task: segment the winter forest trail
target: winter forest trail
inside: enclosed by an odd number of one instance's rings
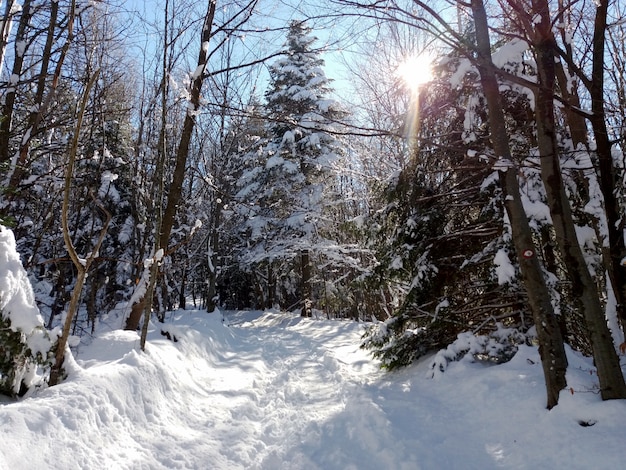
[[[225,319],[237,341],[244,358],[241,363],[244,368],[254,356],[262,359],[253,379],[249,400],[231,409],[232,422],[225,423],[226,428],[231,429],[238,424],[246,430],[250,445],[243,443],[242,448],[255,448],[249,462],[241,461],[245,468],[272,469],[338,468],[347,464],[346,459],[354,463],[360,456],[352,454],[355,446],[345,447],[346,455],[341,455],[342,446],[349,439],[360,440],[368,430],[342,426],[332,420],[351,407],[350,403],[359,401],[358,386],[381,374],[354,341],[354,323],[335,324],[328,323],[325,328],[320,326],[312,330],[310,320],[276,314],[264,315],[250,321],[242,319],[231,313]],[[357,464],[356,468],[382,468],[386,462],[369,456],[367,461]],[[382,427],[379,432],[384,435]]]
[[[510,363],[490,367],[467,361],[452,364],[441,378],[427,380],[428,361],[394,373],[383,373],[367,353],[358,347],[362,329],[361,323],[305,319],[295,315],[272,312],[229,312],[209,314],[197,311],[175,312],[172,321],[163,327],[178,341],[165,340],[159,329],[151,332],[146,353],[139,352],[137,334],[119,330],[103,331],[90,345],[82,346],[69,366],[70,377],[63,383],[15,403],[0,403],[0,469],[163,470],[167,469],[228,470],[378,470],[588,468],[619,468],[626,456],[622,438],[626,420],[626,404],[619,401],[601,403],[594,393],[580,393],[590,386],[588,360],[571,354],[572,374],[567,378],[578,393],[562,393],[560,406],[549,412],[543,408],[544,394],[536,348],[524,347]],[[578,426],[577,419],[597,423],[589,427]]]

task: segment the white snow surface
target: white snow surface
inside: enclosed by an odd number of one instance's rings
[[[355,322],[309,319],[277,312],[226,312],[178,311],[164,328],[179,341],[170,341],[161,335],[161,328],[152,329],[145,353],[138,350],[138,335],[133,332],[101,328],[98,336],[89,346],[82,346],[68,361],[69,379],[57,386],[37,391],[20,401],[0,403],[0,469],[8,469],[266,469],[323,470],[510,469],[622,469],[625,459],[626,401],[600,401],[590,360],[570,351],[569,389],[562,392],[558,407],[546,411],[542,373],[536,348],[523,346],[510,363],[488,366],[467,359],[451,363],[436,379],[425,379],[432,358],[397,372],[386,373],[358,346],[363,325]],[[584,427],[578,421],[593,425]]]

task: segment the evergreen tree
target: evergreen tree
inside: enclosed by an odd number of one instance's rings
[[[424,355],[447,346],[456,340],[460,332],[471,331],[478,335],[490,335],[505,326],[525,329],[530,325],[524,315],[524,298],[519,284],[517,268],[507,255],[513,251],[504,221],[501,193],[493,184],[497,178],[483,156],[489,153],[489,134],[482,96],[476,94],[470,79],[457,84],[450,84],[459,63],[458,57],[450,57],[439,68],[439,79],[420,90],[418,114],[420,118],[419,133],[408,156],[409,163],[391,183],[386,191],[387,205],[380,213],[378,252],[380,264],[368,281],[374,290],[385,287],[395,293],[392,317],[368,330],[364,343],[389,368],[405,365]],[[474,122],[465,126],[469,116]]]
[[[52,347],[52,340],[43,324],[43,320],[36,305],[32,289],[16,249],[13,232],[0,224],[0,393],[12,396],[25,393],[28,388],[36,384],[38,366],[49,366],[48,356]]]
[[[303,21],[291,21],[284,56],[270,67],[270,84],[266,94],[267,123],[257,145],[245,155],[249,168],[239,180],[240,190],[236,198],[245,205],[246,227],[250,240],[249,250],[243,254],[242,263],[255,267],[258,274],[262,269],[265,286],[265,305],[272,306],[276,301],[276,294],[287,304],[301,303],[303,315],[311,316],[312,277],[313,273],[311,263],[324,244],[330,231],[328,215],[337,196],[333,192],[336,186],[332,166],[344,153],[340,142],[333,134],[335,123],[345,115],[335,101],[329,99],[330,83],[322,68],[324,61],[312,46],[316,38],[310,35],[311,30]],[[273,287],[280,276],[279,289],[278,295]]]

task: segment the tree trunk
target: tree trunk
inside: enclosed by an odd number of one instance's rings
[[[167,108],[168,58],[168,29],[169,21],[168,17],[169,1],[165,0],[164,9],[165,15],[164,28],[164,48],[162,52],[162,74],[160,88],[161,107],[160,118],[160,126],[157,150],[157,159],[153,182],[154,198],[148,201],[148,206],[152,205],[152,212],[156,214],[154,222],[154,231],[155,237],[151,259],[144,260],[142,275],[136,287],[138,291],[145,290],[135,299],[131,296],[131,312],[126,320],[125,329],[134,331],[138,328],[142,315],[146,317],[141,331],[140,348],[144,350],[150,316],[152,311],[154,290],[158,270],[156,258],[158,252],[161,257],[160,235],[162,220],[162,203],[164,195],[164,183],[163,179],[165,160],[167,152],[166,145],[166,133],[167,121],[166,112]],[[144,253],[144,246],[140,251]]]
[[[148,270],[148,276],[145,295],[139,302],[143,307],[143,311],[144,321],[142,325],[140,339],[140,347],[142,351],[145,351],[145,346],[154,299],[154,292],[158,274],[159,264],[162,258],[162,250],[159,250],[153,254],[152,261],[149,267],[145,268]],[[139,312],[140,316],[143,312]],[[127,330],[128,328],[128,322],[127,324]]]
[[[526,214],[521,199],[515,166],[512,160],[498,85],[491,56],[489,34],[486,13],[482,0],[472,0],[471,4],[474,17],[478,48],[480,81],[487,101],[492,142],[495,153],[502,159],[504,170],[500,172],[500,181],[505,202],[505,206],[511,225],[512,238],[519,262],[523,284],[528,297],[539,341],[539,351],[542,363],[547,392],[547,405],[549,409],[557,405],[560,391],[566,386],[566,378],[567,360],[557,320],[553,310],[550,296],[537,255],[537,249],[534,243]]]
[[[207,312],[212,312],[216,309],[217,285],[217,268],[216,264],[217,260],[216,255],[219,249],[220,238],[219,235],[219,229],[221,222],[221,216],[223,207],[221,203],[216,203],[212,224],[212,230],[208,238],[207,257],[209,272],[207,302]]]
[[[56,385],[62,374],[66,348],[73,319],[77,311],[82,290],[88,271],[102,244],[112,215],[99,204],[99,208],[105,212],[106,218],[98,239],[90,253],[85,259],[80,259],[71,239],[68,220],[70,194],[74,165],[77,153],[79,137],[84,114],[90,91],[98,76],[98,71],[92,77],[84,90],[73,138],[68,158],[68,162],[65,174],[64,189],[64,196],[62,208],[62,229],[65,246],[77,271],[77,279],[71,295],[70,303],[61,335],[58,341],[55,354],[55,361],[51,369],[49,380],[49,386]]]
[[[26,0],[23,4],[18,28],[15,39],[15,54],[8,87],[1,106],[0,125],[0,165],[10,162],[10,135],[12,124],[15,102],[17,94],[17,89],[22,72],[26,50],[19,50],[18,45],[24,45],[28,44],[26,37],[31,15],[31,0]]]
[[[5,6],[5,12],[3,17],[0,21],[0,70],[2,70],[4,65],[4,60],[6,53],[6,49],[8,45],[8,40],[12,26],[13,20],[13,8],[16,0],[8,0]]]
[[[535,21],[535,37],[533,43],[537,62],[539,85],[535,94],[536,100],[535,108],[537,131],[537,140],[541,165],[541,173],[547,195],[547,201],[552,219],[557,243],[572,284],[572,293],[579,300],[589,333],[600,384],[602,399],[626,398],[626,385],[607,324],[597,288],[588,268],[576,234],[571,207],[566,194],[561,172],[556,136],[554,107],[555,67],[555,51],[556,45],[553,34],[549,7],[545,0],[533,0],[533,10],[540,21]]]
[[[159,285],[161,288],[161,295],[159,300],[159,304],[161,308],[158,309],[158,318],[159,322],[164,323],[165,321],[165,313],[167,310],[171,310],[172,306],[171,304],[170,297],[167,280],[167,275],[166,277],[165,272],[161,271],[159,278],[158,276]]]
[[[178,308],[185,310],[186,308],[186,295],[187,271],[187,267],[183,265],[183,270],[179,287],[179,302]]]
[[[73,318],[78,308],[80,297],[86,276],[86,270],[82,266],[79,270],[74,288],[72,292],[70,303],[62,331],[57,344],[55,354],[55,360],[51,369],[48,382],[50,386],[56,385],[63,375],[63,364]]]
[[[273,264],[272,259],[268,260],[267,273],[267,299],[265,305],[266,308],[270,309],[274,307],[276,303],[276,280],[273,268]]]
[[[171,182],[168,186],[167,204],[160,222],[160,230],[157,236],[157,247],[164,250],[166,255],[170,236],[178,208],[181,203],[182,189],[186,170],[186,166],[191,139],[195,125],[195,116],[200,107],[200,97],[208,55],[208,47],[216,6],[216,1],[210,1],[203,23],[200,40],[200,48],[196,70],[191,83],[190,100],[185,117],[181,136],[175,159],[175,165]],[[151,309],[149,302],[145,309],[141,340],[141,349],[145,348],[147,330]],[[153,298],[155,282],[151,279],[148,285],[146,295],[149,299]],[[126,329],[132,326],[127,322]]]
[[[312,270],[309,250],[305,249],[301,251],[301,262],[302,284],[302,307],[301,316],[306,317],[312,317],[312,288],[311,284],[312,280]]]
[[[190,93],[190,102],[184,119],[183,128],[176,155],[175,166],[169,189],[166,208],[164,212],[160,237],[160,246],[166,250],[177,211],[180,204],[183,184],[186,171],[186,166],[189,153],[189,148],[196,121],[195,116],[200,107],[200,96],[204,77],[204,73],[208,58],[208,50],[206,46],[210,39],[213,20],[216,6],[216,2],[211,0],[204,21],[201,33],[200,49],[195,76],[192,81]]]
[[[612,148],[607,127],[604,99],[605,47],[606,40],[608,0],[597,2],[597,8],[594,27],[593,46],[593,56],[591,85],[589,90],[592,103],[592,114],[590,120],[594,134],[599,165],[599,182],[604,201],[608,233],[608,256],[605,256],[605,265],[615,294],[617,315],[621,323],[622,331],[626,333],[626,266],[622,265],[622,260],[626,255],[624,235],[624,221],[620,214],[620,208],[615,193],[616,186],[619,182],[612,155]]]

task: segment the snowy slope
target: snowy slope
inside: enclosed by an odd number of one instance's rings
[[[358,346],[362,326],[356,323],[304,319],[291,315],[268,312],[232,312],[208,314],[190,310],[177,313],[167,328],[179,341],[170,341],[152,331],[146,354],[137,351],[139,338],[133,333],[118,331],[103,332],[90,346],[82,346],[70,368],[70,378],[60,386],[40,391],[20,402],[0,404],[0,469],[298,469],[365,469],[619,469],[625,462],[626,401],[601,402],[593,389],[594,378],[589,361],[571,353],[569,381],[574,393],[563,391],[560,405],[551,411],[545,411],[541,369],[535,348],[523,348],[510,363],[491,367],[465,361],[451,365],[441,378],[426,380],[427,362],[386,375]],[[577,421],[596,424],[583,427]]]

